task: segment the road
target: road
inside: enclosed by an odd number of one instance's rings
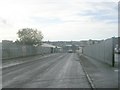
[[[79,58],[76,53],[60,53],[52,55],[51,55],[48,57],[36,60],[35,60],[25,63],[10,67],[6,68],[3,68],[2,74],[3,78],[2,76],[3,82],[2,80],[3,86],[3,88],[90,88],[90,85],[88,81],[80,63]]]

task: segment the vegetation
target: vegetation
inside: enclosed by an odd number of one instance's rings
[[[42,32],[37,30],[37,29],[28,28],[25,28],[21,29],[17,32],[19,40],[18,38],[16,41],[16,43],[19,43],[29,45],[33,45],[33,46],[37,45],[37,46],[42,44],[42,41],[43,37]]]

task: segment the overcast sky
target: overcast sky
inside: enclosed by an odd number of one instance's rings
[[[104,39],[109,38],[114,36],[118,36],[118,0],[98,0],[100,1],[94,0],[45,0],[0,0],[0,41],[3,40],[16,40],[17,38],[17,31],[22,28],[35,28],[42,31],[42,32],[44,36],[44,40],[50,40],[54,41],[59,40],[76,40],[81,41],[79,40],[98,39]]]

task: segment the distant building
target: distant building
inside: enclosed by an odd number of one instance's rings
[[[80,41],[80,47],[84,47],[90,45],[97,44],[95,43],[99,43],[104,40],[93,40],[89,39],[91,40]]]
[[[55,48],[56,46],[50,44],[44,43],[40,46],[44,47],[48,47]]]
[[[92,39],[88,40],[88,45],[90,45],[95,44],[101,42],[101,40],[90,40]]]
[[[63,48],[64,52],[71,52],[75,53],[77,49],[78,50],[79,50],[79,46],[77,45],[72,44],[72,46],[70,43],[69,45],[65,45]]]
[[[80,47],[83,47],[97,43],[101,42],[103,40],[93,40],[89,39],[91,40],[77,41],[46,41],[42,42],[45,43],[50,44],[54,46],[58,46],[64,49],[62,50],[65,52],[67,52],[71,47],[74,52]]]
[[[62,48],[58,46],[51,45],[51,44],[44,43],[40,46],[45,47],[50,47],[51,49],[51,53],[60,52],[62,52]]]
[[[88,41],[80,41],[80,47],[84,47],[88,45]]]
[[[12,44],[14,42],[12,41],[6,40],[2,40],[2,43],[5,44]]]

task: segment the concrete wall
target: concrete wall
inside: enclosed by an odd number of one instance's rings
[[[84,47],[83,50],[83,54],[84,54],[93,58],[97,60],[99,60],[110,65],[114,66],[114,39],[116,38],[111,38],[106,40],[105,40],[99,43],[98,43]]]
[[[43,47],[41,46],[35,47],[28,45],[20,45],[10,42],[5,43],[7,42],[4,43],[3,41],[2,46],[2,51],[1,49],[2,53],[2,59],[8,59],[12,58],[21,57],[35,55],[42,54],[40,55],[46,54],[50,54],[51,52],[51,47]]]

